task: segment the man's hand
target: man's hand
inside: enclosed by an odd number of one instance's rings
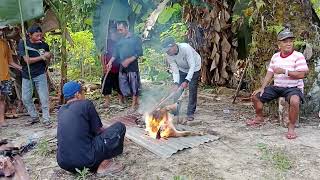
[[[259,92],[261,97],[264,92],[264,88],[260,87],[262,88],[260,88],[252,93],[252,96],[256,96]]]
[[[172,88],[173,93],[174,92],[178,90],[179,86],[179,85],[175,83],[175,84]]]
[[[109,63],[105,66],[106,72],[107,70],[110,71],[112,67],[112,62],[110,60]]]
[[[275,68],[274,71],[275,74],[285,74],[286,70],[282,68]]]
[[[42,55],[49,59],[50,57],[51,59],[51,53],[50,52],[46,52]]]
[[[188,81],[187,83],[186,81],[182,83],[181,86],[184,90],[185,89],[188,87]]]
[[[126,58],[128,59],[126,59],[121,63],[124,68],[127,68],[130,64],[130,62],[131,64],[130,59]]]
[[[104,74],[108,72],[106,71],[110,71],[109,70],[107,65],[104,65],[102,69]]]

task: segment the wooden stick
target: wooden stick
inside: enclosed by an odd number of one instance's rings
[[[103,93],[106,80],[106,79],[108,75],[110,70],[108,69],[104,77],[103,82],[101,88],[101,93]]]
[[[241,76],[240,81],[238,85],[237,89],[234,96],[232,104],[233,103],[234,104],[238,95],[238,94],[240,90],[241,85],[243,81],[244,76],[249,62],[249,60],[247,59],[243,72]]]
[[[171,93],[157,104],[153,109],[152,111],[156,110],[158,108],[169,99],[172,97],[177,93],[183,90],[184,89],[180,86],[177,90]]]

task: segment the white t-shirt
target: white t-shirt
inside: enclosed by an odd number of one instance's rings
[[[178,43],[177,46],[178,44],[179,51],[177,55],[171,56],[167,55],[167,60],[170,65],[173,75],[173,79],[175,83],[179,83],[180,79],[179,72],[180,71],[187,73],[186,80],[191,81],[193,74],[201,69],[201,58],[200,56],[189,44],[185,43]]]
[[[305,58],[302,53],[295,51],[292,54],[287,57],[281,57],[280,52],[274,54],[272,58],[269,66],[268,71],[273,73],[275,68],[282,68],[289,71],[299,71],[304,72],[308,71],[308,67]],[[297,87],[303,89],[304,84],[302,79],[295,79],[284,74],[274,74],[274,85],[280,87]]]

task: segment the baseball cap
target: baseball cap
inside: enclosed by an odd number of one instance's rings
[[[280,41],[284,40],[288,38],[294,38],[293,32],[290,31],[290,28],[286,27],[281,31],[279,32],[277,36],[277,40]]]
[[[81,90],[81,86],[78,82],[72,81],[68,81],[70,82],[65,83],[63,87],[63,94],[65,99],[69,99],[74,97],[75,94]]]
[[[175,41],[173,37],[166,37],[162,42],[162,46],[161,44],[163,52],[167,52],[169,49],[170,48],[175,45]]]

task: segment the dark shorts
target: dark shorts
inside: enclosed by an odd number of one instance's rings
[[[12,81],[7,80],[5,81],[1,81],[0,84],[0,95],[12,95],[12,89],[13,85]]]
[[[263,104],[271,101],[280,97],[284,97],[287,102],[291,102],[290,101],[291,96],[295,95],[299,96],[300,99],[303,104],[304,100],[304,96],[301,90],[302,89],[300,89],[296,87],[283,87],[271,86],[267,86],[264,90],[264,92],[261,97],[259,92],[257,95],[257,96]]]
[[[119,79],[119,84],[121,92],[124,96],[139,96],[140,92],[141,83],[140,82],[140,77],[139,72],[122,72],[120,66]]]
[[[109,127],[103,132],[98,136],[94,138],[95,150],[95,161],[94,165],[90,169],[94,171],[95,170],[97,169],[100,164],[103,160],[110,159],[118,155],[122,154],[123,150],[123,144],[126,131],[126,128],[124,124],[120,122],[116,122],[118,123],[115,123]]]
[[[110,72],[106,78],[102,94],[105,95],[110,95],[112,94],[112,90],[116,91],[117,93],[121,94],[121,92],[119,86],[119,73],[112,73]],[[103,84],[103,80],[105,75],[102,76],[102,80],[101,84]]]

